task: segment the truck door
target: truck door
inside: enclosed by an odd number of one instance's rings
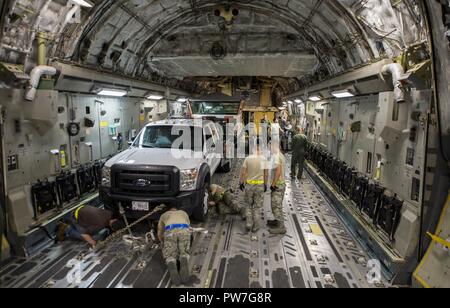
[[[217,168],[221,166],[222,157],[224,153],[224,130],[219,123],[211,123],[211,128],[213,135],[215,147],[213,153],[214,151],[215,156],[214,157],[214,163],[217,164]]]
[[[205,144],[206,158],[207,162],[210,167],[212,173],[214,174],[220,164],[220,158],[216,154],[217,144],[216,146],[217,140],[215,134],[218,134],[217,133],[213,127],[209,124],[204,127],[205,133]]]

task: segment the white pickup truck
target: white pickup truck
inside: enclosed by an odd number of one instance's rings
[[[209,187],[213,175],[221,166],[225,170],[229,170],[229,166],[223,167],[224,160],[218,152],[223,151],[221,144],[223,142],[215,123],[182,119],[162,121],[149,124],[140,132],[130,148],[110,159],[105,165],[102,172],[102,182],[100,190],[100,198],[107,208],[117,212],[120,204],[124,209],[127,216],[133,218],[138,218],[143,216],[160,204],[170,205],[187,211],[196,221],[204,221],[208,209]],[[191,134],[187,136],[193,142],[178,144],[178,140],[186,131]]]

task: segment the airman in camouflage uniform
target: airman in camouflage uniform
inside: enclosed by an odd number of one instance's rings
[[[274,220],[268,221],[268,225],[270,228],[269,232],[272,234],[285,234],[286,230],[284,221],[283,206],[284,199],[286,190],[285,179],[285,158],[280,149],[278,144],[274,143],[272,146],[272,155],[270,165],[272,172],[271,199],[271,203],[272,211],[274,216]]]
[[[240,187],[241,191],[245,191],[245,198],[247,206],[245,211],[246,221],[246,228],[248,232],[256,232],[260,230],[261,210],[264,204],[264,194],[267,190],[268,171],[267,160],[262,154],[260,145],[258,144],[257,149],[257,153],[246,158],[242,170],[240,182]]]
[[[260,224],[261,216],[261,210],[264,204],[264,195],[267,189],[263,185],[257,184],[246,184],[245,187],[245,201],[247,205],[245,212],[246,228],[248,232],[253,232],[255,233],[259,231],[261,223]]]
[[[293,137],[292,144],[292,150],[291,173],[291,177],[293,180],[297,176],[300,181],[303,179],[303,175],[305,158],[306,147],[308,139],[303,133],[303,129],[297,129],[298,133]],[[298,177],[297,174],[297,166],[298,168]]]
[[[209,206],[215,206],[219,214],[223,216],[228,215],[233,215],[240,214],[245,219],[245,212],[243,207],[235,200],[236,198],[231,190],[227,190],[222,187],[214,184],[210,186],[210,195]]]
[[[167,264],[172,282],[174,285],[187,284],[190,278],[189,265],[191,241],[190,222],[188,214],[186,212],[173,208],[161,216],[158,226],[158,238],[163,244],[163,256]],[[180,263],[180,270],[178,270],[178,260]]]

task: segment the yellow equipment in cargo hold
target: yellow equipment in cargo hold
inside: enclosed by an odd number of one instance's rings
[[[0,261],[4,260],[10,257],[9,253],[10,249],[9,244],[5,236],[3,235],[1,238],[1,248]]]
[[[278,109],[273,107],[257,107],[253,108],[244,108],[243,112],[249,112],[251,116],[250,115],[249,120],[253,118],[253,122],[256,124],[256,128],[259,133],[260,131],[260,125],[262,118],[263,120],[265,116],[267,116],[267,120],[271,123],[273,123],[275,119],[276,114],[278,111]]]
[[[63,150],[61,150],[60,153],[60,160],[61,168],[65,168],[67,164],[66,156],[66,152]]]
[[[9,244],[3,232],[6,229],[4,224],[5,222],[4,213],[2,208],[0,208],[0,262],[10,257],[9,252],[10,254],[10,249]]]
[[[436,230],[436,235],[429,232],[426,233],[431,237],[432,241],[424,257],[419,265],[413,275],[414,279],[424,288],[446,288],[450,287],[450,280],[447,273],[444,269],[449,268],[450,262],[449,238],[450,236],[450,191],[447,202],[442,212],[438,226]]]

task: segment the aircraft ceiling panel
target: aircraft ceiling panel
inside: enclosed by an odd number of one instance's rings
[[[33,37],[38,29],[47,31],[50,37],[49,56],[75,62],[120,74],[152,80],[158,75],[159,81],[172,76],[183,77],[197,76],[205,70],[205,77],[232,70],[231,77],[241,73],[249,74],[254,73],[283,76],[299,87],[334,76],[356,66],[380,58],[398,56],[404,48],[427,38],[423,17],[417,0],[405,1],[394,4],[389,0],[338,0],[334,1],[314,0],[270,0],[258,1],[238,0],[231,2],[230,9],[236,9],[238,14],[233,17],[229,13],[216,16],[215,9],[226,10],[221,0],[199,1],[182,1],[176,0],[150,1],[138,0],[122,2],[107,0],[96,0],[94,8],[83,8],[74,20],[67,18],[72,7],[63,1],[25,0],[16,0],[9,16],[20,16],[16,19],[7,19],[5,26],[5,32],[0,43],[7,47],[14,44],[15,49],[5,48],[0,53],[0,61],[26,59],[26,72],[30,71],[34,64],[26,58],[15,53],[29,54],[33,47]],[[226,61],[234,61],[234,66],[222,67],[205,58],[206,68],[191,67],[189,60],[182,57],[207,55],[213,41],[222,44],[227,50]],[[292,58],[278,60],[270,59],[282,52],[306,52],[314,53],[319,62],[303,58],[304,65]],[[265,63],[254,57],[248,58],[248,62],[259,66],[252,69],[235,65],[241,62],[240,53],[265,54],[268,58]],[[169,56],[181,57],[172,63],[152,65],[153,58]],[[276,67],[275,72],[268,73],[264,65]],[[170,71],[171,67],[180,68],[180,72]]]
[[[318,59],[313,55],[303,54],[293,54],[283,55],[280,54],[276,55],[236,55],[231,58],[216,61],[209,57],[181,56],[172,58],[160,59],[150,65],[155,65],[160,70],[165,72],[171,77],[180,76],[180,72],[183,77],[210,76],[272,76],[295,77],[300,75],[309,74],[313,72],[318,63]]]

